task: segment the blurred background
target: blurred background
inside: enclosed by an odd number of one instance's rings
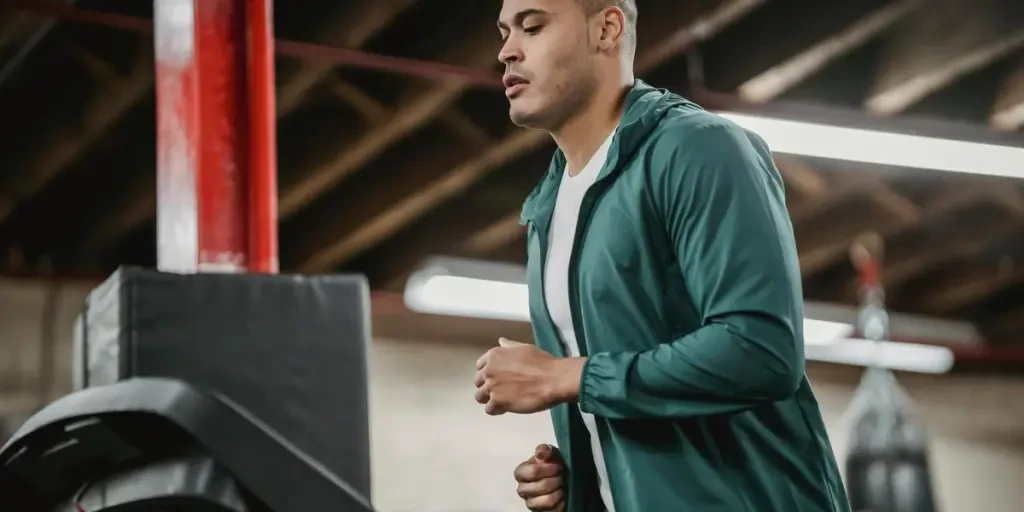
[[[859,304],[857,271],[849,259],[850,246],[865,232],[875,232],[885,243],[883,278],[891,321],[891,365],[919,408],[929,431],[936,493],[944,511],[1011,511],[1024,509],[1024,248],[1024,5],[1018,0],[686,0],[639,0],[638,76],[748,124],[775,148],[797,237],[809,318],[824,325],[853,325]],[[509,124],[496,56],[501,42],[494,24],[501,2],[473,0],[278,0],[275,6],[280,254],[282,273],[364,273],[371,283],[374,336],[370,386],[374,499],[381,511],[521,510],[510,472],[538,443],[554,441],[546,415],[487,417],[473,399],[474,360],[501,336],[529,342],[531,329],[518,312],[414,311],[402,297],[409,279],[436,255],[497,264],[496,274],[524,264],[524,232],[518,222],[520,204],[545,170],[554,145],[544,134],[522,131]],[[133,0],[0,0],[0,421],[8,432],[39,407],[70,390],[72,325],[88,292],[120,265],[156,266],[156,103],[151,1]],[[827,340],[808,344],[808,369],[839,453],[850,435],[845,416],[866,356]],[[928,350],[900,357],[902,346],[938,349],[940,363],[928,364]]]

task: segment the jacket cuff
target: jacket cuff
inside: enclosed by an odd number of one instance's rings
[[[588,356],[584,365],[581,377],[578,405],[583,412],[598,415],[601,400],[606,399],[609,389],[621,389],[624,378],[620,357],[609,352],[602,352]],[[618,382],[617,386],[609,386],[609,382]]]

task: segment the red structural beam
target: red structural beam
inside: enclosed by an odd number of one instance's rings
[[[461,79],[477,87],[498,89],[503,88],[500,75],[490,70],[469,68],[437,62],[376,54],[349,49],[337,48],[317,44],[277,39],[275,45],[277,54],[307,60],[319,60],[339,65],[433,79]],[[27,12],[65,22],[99,25],[117,29],[146,33],[153,32],[153,21],[145,18],[76,7],[52,0],[0,0],[0,7]]]
[[[273,0],[249,0],[246,9],[246,47],[247,63],[249,146],[249,200],[248,237],[249,251],[247,269],[254,272],[276,273],[279,267],[278,244],[276,104],[274,64]]]
[[[156,0],[154,8],[158,136],[157,145],[157,264],[160,269],[181,272],[277,272],[276,154],[274,88],[272,56],[271,0]]]

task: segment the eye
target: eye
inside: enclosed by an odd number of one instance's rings
[[[542,25],[531,25],[533,26],[528,26],[524,28],[524,32],[529,35],[535,35],[539,33],[543,27]]]

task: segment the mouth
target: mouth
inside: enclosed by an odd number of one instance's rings
[[[506,74],[503,79],[503,83],[505,87],[506,96],[510,99],[512,99],[520,94],[525,87],[529,84],[529,81],[519,75],[511,74]]]

